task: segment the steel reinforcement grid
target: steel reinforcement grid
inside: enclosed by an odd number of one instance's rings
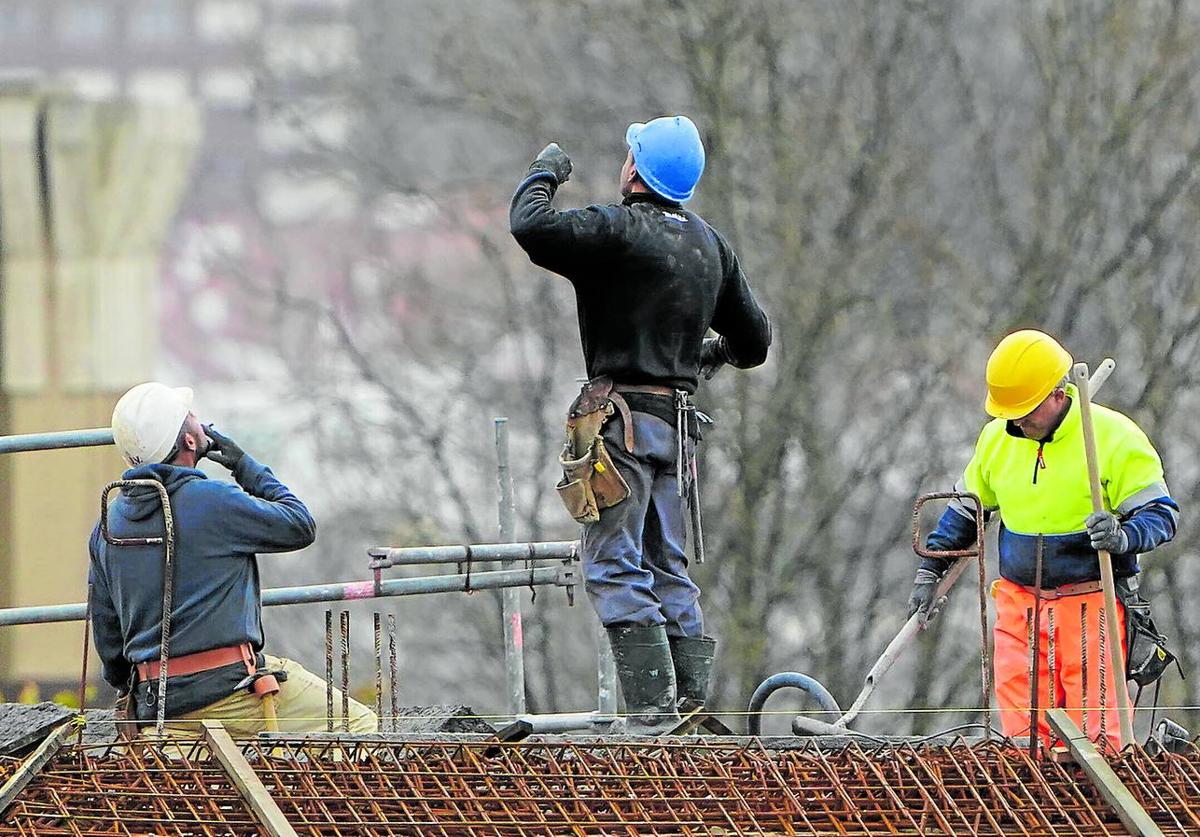
[[[954,745],[821,748],[798,738],[796,747],[769,749],[757,740],[603,741],[560,740],[503,744],[481,740],[357,740],[282,738],[237,743],[292,827],[300,834],[327,835],[698,835],[721,834],[946,835],[1125,835],[1117,816],[1076,765],[1030,760],[1025,750],[1001,741]],[[169,834],[191,835],[266,834],[251,809],[203,742],[174,745],[65,747],[0,817],[2,835]],[[1186,754],[1152,756],[1130,749],[1111,764],[1166,835],[1200,834],[1200,751],[1193,746]],[[11,773],[16,763],[5,759],[0,772]]]

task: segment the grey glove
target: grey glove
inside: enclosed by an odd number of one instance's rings
[[[233,471],[245,455],[243,450],[232,440],[214,429],[212,425],[207,425],[203,428],[212,442],[206,454],[207,458]]]
[[[704,338],[700,354],[700,361],[699,374],[706,380],[711,380],[720,367],[726,364],[732,364],[733,359],[724,336]]]
[[[914,581],[913,588],[908,601],[908,618],[917,613],[925,613],[925,620],[929,621],[935,617],[946,600],[944,596],[935,601],[935,594],[940,575],[929,569],[922,568],[917,571]]]
[[[573,167],[570,158],[557,144],[552,142],[543,149],[529,168],[529,172],[544,171],[553,175],[557,184],[560,185],[568,181]]]
[[[1093,549],[1106,551],[1112,554],[1122,554],[1128,551],[1129,547],[1128,535],[1124,532],[1117,516],[1110,512],[1103,511],[1093,513],[1086,518],[1085,523]]]

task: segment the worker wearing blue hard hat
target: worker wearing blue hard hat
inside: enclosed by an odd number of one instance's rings
[[[692,120],[685,116],[660,117],[648,123],[633,123],[628,127],[625,140],[629,148],[629,155],[635,166],[640,179],[651,191],[668,200],[684,203],[691,199],[705,166],[705,153],[698,130]]]
[[[708,379],[723,363],[746,369],[764,363],[770,341],[769,321],[755,300],[734,250],[703,218],[683,206],[694,195],[706,161],[698,128],[687,116],[676,115],[630,125],[625,134],[628,150],[618,178],[622,203],[559,211],[551,202],[572,171],[572,160],[553,142],[540,153],[517,188],[510,210],[511,233],[533,262],[568,279],[577,297],[581,341],[588,381],[569,411],[559,493],[572,516],[580,522],[585,586],[610,640],[627,708],[626,731],[643,735],[669,731],[679,725],[678,699],[705,700],[717,642],[705,633],[698,588],[689,576],[688,529],[695,558],[703,558],[695,457],[698,413],[692,400],[702,373]]]

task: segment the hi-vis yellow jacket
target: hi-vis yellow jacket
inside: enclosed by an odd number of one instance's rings
[[[1043,588],[1099,579],[1098,559],[1083,524],[1092,507],[1077,391],[1068,384],[1071,405],[1063,419],[1047,440],[1028,440],[1011,422],[996,418],[984,427],[958,489],[978,494],[989,514],[998,511],[1003,523],[999,535],[1000,575],[1026,587],[1034,584],[1037,534],[1043,535]],[[1118,515],[1131,544],[1128,553],[1113,556],[1114,575],[1121,578],[1139,573],[1138,555],[1170,540],[1175,534],[1179,510],[1167,488],[1159,455],[1139,427],[1127,416],[1098,404],[1092,408],[1104,508]],[[926,542],[932,549],[961,549],[975,540],[974,513],[967,506],[954,501]],[[942,573],[947,563],[927,560],[921,565]]]

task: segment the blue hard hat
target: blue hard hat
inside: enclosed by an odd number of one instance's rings
[[[647,123],[632,123],[626,131],[626,142],[632,152],[638,174],[649,189],[668,200],[683,203],[691,198],[704,169],[705,153],[698,129],[689,117],[678,115],[657,118]]]

